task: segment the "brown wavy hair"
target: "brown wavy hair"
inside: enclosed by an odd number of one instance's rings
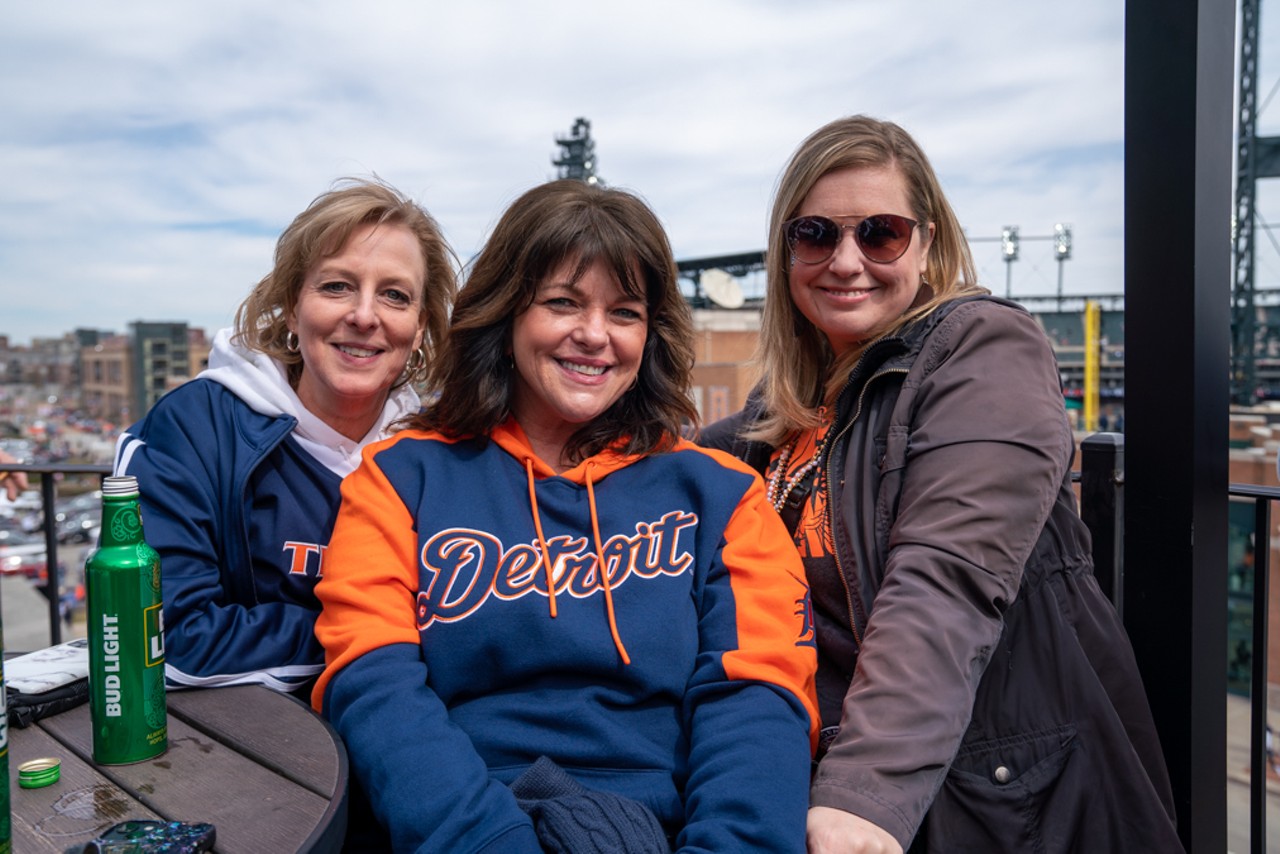
[[[434,218],[419,205],[379,179],[344,178],[336,182],[333,189],[315,198],[290,224],[277,240],[273,268],[253,289],[235,313],[235,337],[246,348],[264,352],[285,365],[290,383],[295,387],[304,369],[301,354],[286,347],[287,321],[295,310],[304,278],[317,261],[339,252],[355,229],[370,224],[404,226],[417,238],[424,260],[425,278],[418,326],[424,331],[420,352],[423,360],[417,372],[403,374],[392,388],[418,380],[432,360],[447,331],[449,307],[457,290],[456,259]]]
[[[684,425],[698,422],[689,393],[693,363],[691,312],[679,291],[676,266],[665,231],[647,204],[631,192],[560,179],[526,191],[503,214],[483,249],[473,261],[454,307],[448,338],[430,372],[429,386],[436,395],[420,415],[407,420],[410,427],[438,430],[450,436],[486,436],[510,415],[517,375],[510,356],[514,320],[532,305],[538,285],[565,262],[575,263],[575,283],[595,262],[604,263],[628,296],[646,303],[649,324],[636,383],[599,417],[581,427],[566,444],[566,458],[579,461],[625,438],[623,453],[646,454],[669,447]]]
[[[857,114],[832,121],[807,137],[794,152],[779,180],[770,219],[766,259],[767,292],[761,332],[754,360],[761,375],[766,417],[749,433],[750,437],[777,445],[793,431],[818,426],[817,407],[833,403],[859,356],[869,344],[926,315],[949,300],[987,291],[978,285],[976,269],[964,232],[924,151],[900,125]],[[825,335],[796,308],[790,296],[790,251],[783,234],[783,224],[795,216],[816,182],[828,173],[849,167],[893,167],[903,176],[913,217],[924,227],[933,222],[935,230],[919,297],[908,311],[868,341],[837,358]]]

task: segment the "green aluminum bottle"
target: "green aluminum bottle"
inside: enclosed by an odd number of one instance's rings
[[[167,749],[167,711],[165,697],[160,557],[144,540],[140,514],[137,478],[130,476],[104,478],[100,546],[89,555],[86,565],[88,625],[90,707],[94,762],[105,765],[134,763],[160,755]]]

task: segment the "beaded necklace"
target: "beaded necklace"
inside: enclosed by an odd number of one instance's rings
[[[776,466],[767,483],[766,496],[771,505],[780,513],[790,495],[821,463],[833,432],[831,425],[826,423],[826,410],[823,406],[818,412],[820,420],[827,426],[822,438],[817,445],[811,458],[798,468],[790,476],[786,476],[786,469],[793,453],[800,442],[802,434],[796,433],[780,454]]]

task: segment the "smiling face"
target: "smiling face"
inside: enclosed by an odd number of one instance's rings
[[[412,351],[421,345],[423,333],[421,311],[425,281],[425,263],[421,246],[412,232],[404,226],[370,224],[357,227],[335,255],[321,257],[304,277],[288,328],[297,335],[304,368],[295,391],[305,407],[343,435],[359,441],[376,422],[392,387],[401,374]]]
[[[789,269],[790,296],[798,310],[826,336],[837,356],[888,329],[915,302],[925,270],[934,224],[922,224],[913,231],[911,242],[903,256],[888,264],[869,262],[862,254],[851,231],[845,229],[832,257],[818,264],[793,263]],[[897,167],[890,165],[874,167],[854,167],[831,171],[816,181],[794,216],[826,216],[841,224],[852,224],[869,215],[889,213],[916,219],[909,203],[906,182]]]
[[[539,283],[532,304],[513,321],[512,354],[516,370],[512,412],[543,461],[560,470],[567,464],[561,457],[565,444],[577,429],[608,410],[632,385],[637,377],[647,335],[648,315],[644,301],[626,295],[606,265],[598,261],[589,266],[576,283],[571,280],[578,261],[570,258]]]

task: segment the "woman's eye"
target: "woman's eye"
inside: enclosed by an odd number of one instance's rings
[[[388,299],[398,304],[408,305],[412,303],[412,297],[410,293],[397,289],[388,289],[385,293]]]
[[[638,308],[624,307],[619,307],[614,310],[614,315],[622,319],[632,321],[639,320],[643,320],[645,316],[643,310]]]
[[[330,281],[326,282],[322,282],[319,286],[319,290],[327,292],[341,292],[347,290],[349,286],[346,282],[340,281]]]

